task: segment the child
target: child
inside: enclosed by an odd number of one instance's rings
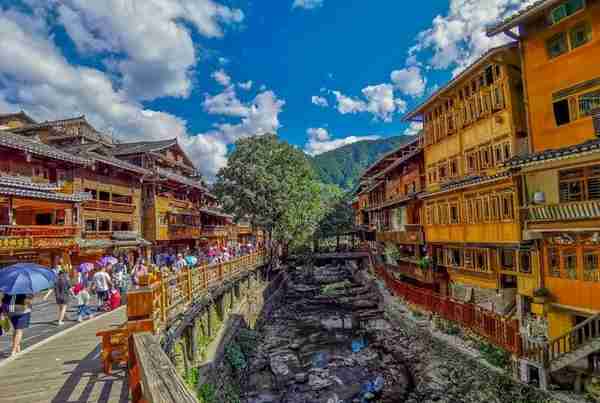
[[[77,297],[78,312],[78,316],[77,321],[81,322],[82,320],[90,318],[92,314],[88,305],[90,300],[90,295],[86,287],[81,283],[77,283],[73,288],[73,294]]]
[[[121,302],[121,297],[120,293],[118,289],[113,287],[109,292],[109,297],[108,301],[110,306],[110,310],[114,310],[118,308],[120,306]]]

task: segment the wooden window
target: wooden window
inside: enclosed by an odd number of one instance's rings
[[[583,23],[579,24],[573,28],[569,32],[569,36],[571,49],[574,49],[583,45],[591,41],[592,37],[592,33],[591,26],[587,21]]]
[[[561,126],[569,123],[575,119],[571,117],[570,107],[568,99],[563,99],[553,103],[553,111],[555,119],[556,126]]]
[[[560,263],[559,252],[557,248],[553,247],[547,249],[548,274],[548,276],[553,277],[560,277]]]
[[[460,222],[460,216],[459,205],[458,201],[453,201],[452,203],[451,201],[449,205],[450,209],[450,224],[459,224]]]
[[[494,85],[492,91],[492,109],[495,111],[503,109],[505,106],[504,99],[504,95],[502,83],[497,83],[499,84]]]
[[[521,251],[519,254],[520,258],[519,259],[519,270],[521,273],[525,273],[527,274],[531,273],[531,253],[527,251]]]
[[[600,108],[600,89],[594,91],[586,93],[579,96],[578,111],[578,116],[580,117],[591,116],[592,112],[596,109]]]
[[[85,222],[85,231],[88,232],[96,232],[97,230],[97,220],[95,219],[86,219]]]
[[[485,72],[485,82],[487,86],[489,86],[493,84],[494,82],[493,65],[490,65],[486,67]]]
[[[447,161],[443,161],[439,163],[438,168],[438,174],[439,180],[443,180],[447,179],[448,175],[448,165]]]
[[[482,202],[482,218],[483,222],[490,222],[491,218],[490,209],[490,201],[489,196],[484,196],[481,198]]]
[[[467,268],[473,268],[474,266],[474,250],[472,249],[465,249],[464,252],[464,267]]]
[[[577,253],[576,249],[564,249],[562,253],[564,270],[565,270],[565,277],[573,280],[577,279]]]
[[[475,269],[479,270],[480,271],[488,272],[489,270],[489,263],[487,251],[486,249],[477,249],[474,254],[475,264]]]
[[[461,251],[460,249],[456,248],[449,248],[448,251],[448,265],[452,267],[460,267],[462,266]]]
[[[511,147],[512,149],[510,141],[507,141],[502,144],[503,155],[503,159],[504,161],[508,161],[512,156]]]
[[[568,47],[567,37],[566,33],[562,32],[553,36],[546,41],[546,46],[548,57],[551,59],[559,56],[568,52],[569,48]]]
[[[507,270],[511,271],[515,270],[515,251],[510,249],[502,249],[500,253],[501,266],[503,270]]]
[[[500,200],[498,196],[496,195],[491,195],[490,198],[490,220],[493,221],[498,221],[500,218]]]
[[[560,202],[567,202],[589,200],[600,200],[600,166],[593,166],[584,168],[561,171],[559,174],[559,180]]]
[[[459,168],[458,170],[459,161],[458,157],[455,157],[451,159],[449,165],[449,176],[452,178],[454,178],[458,176],[459,174]]]
[[[513,220],[514,218],[514,213],[513,194],[511,193],[505,193],[501,195],[502,211],[502,220]]]
[[[475,205],[474,212],[474,222],[477,223],[481,223],[483,218],[483,211],[482,200],[481,198],[477,198],[473,200]]]
[[[485,145],[480,148],[479,153],[480,161],[480,165],[481,169],[491,168],[492,164],[492,159],[490,147],[489,145]]]
[[[585,4],[584,0],[568,0],[554,8],[550,12],[550,20],[552,24],[556,24],[580,10],[584,8]]]
[[[600,276],[599,265],[600,261],[599,256],[599,250],[584,250],[583,254],[583,258],[584,268],[583,277],[584,281],[600,282]]]
[[[493,155],[494,165],[500,165],[504,160],[503,155],[502,144],[495,144],[493,148]]]
[[[478,162],[477,151],[473,150],[471,151],[467,151],[466,154],[466,169],[467,173],[473,173],[477,171],[478,169]]]

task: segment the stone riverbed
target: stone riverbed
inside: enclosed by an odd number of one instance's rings
[[[388,298],[368,272],[351,263],[318,267],[306,266],[290,269],[285,284],[283,299],[261,330],[257,347],[249,360],[245,378],[241,380],[242,403],[323,403],[408,402],[412,403],[497,402],[560,402],[537,390],[514,381],[473,360],[432,337],[427,331],[390,313]]]

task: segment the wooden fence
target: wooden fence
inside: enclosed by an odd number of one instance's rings
[[[383,266],[377,266],[376,270],[378,275],[383,279],[387,287],[393,294],[402,298],[410,303],[437,314],[447,320],[455,322],[473,331],[493,344],[514,354],[521,355],[521,339],[517,320],[504,318],[497,314],[475,305],[458,301],[431,291],[409,285],[398,280],[391,276]]]
[[[147,286],[129,291],[127,307],[129,321],[152,319],[157,328],[169,322],[183,312],[197,299],[206,295],[210,288],[215,287],[265,263],[266,256],[264,250],[255,253],[243,256],[226,262],[200,266],[190,269],[185,269],[176,274],[155,277],[148,280]]]

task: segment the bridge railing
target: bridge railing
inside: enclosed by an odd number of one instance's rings
[[[129,345],[128,380],[133,403],[152,402],[200,403],[193,392],[188,388],[167,355],[161,348],[160,344],[155,335],[147,332],[133,334],[129,340]]]
[[[135,321],[151,319],[157,329],[168,323],[182,313],[196,300],[206,295],[208,290],[236,277],[261,265],[266,261],[266,252],[262,250],[255,253],[239,257],[230,261],[208,265],[203,265],[189,269],[184,269],[177,273],[152,275],[148,278],[146,286],[135,289],[129,291],[127,308],[129,321]]]

